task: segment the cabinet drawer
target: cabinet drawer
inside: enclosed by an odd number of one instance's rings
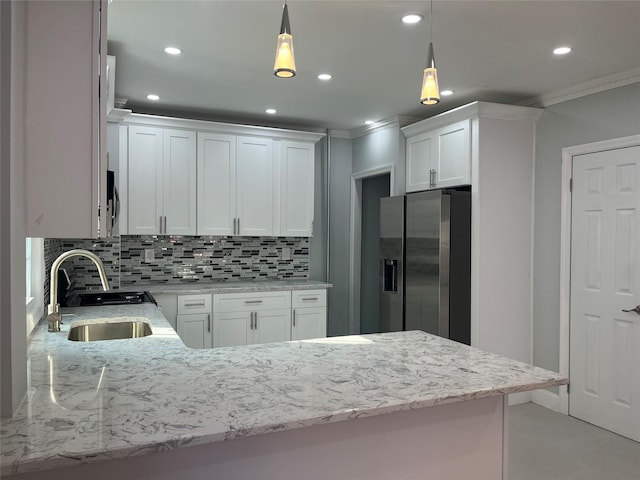
[[[315,290],[304,290],[292,291],[292,308],[315,307],[326,307],[326,289],[317,289]]]
[[[214,294],[214,312],[220,312],[249,311],[256,311],[272,309],[291,309],[291,291],[279,291],[277,292],[261,292],[249,293],[227,294]]]
[[[178,315],[187,314],[211,313],[211,294],[204,294],[200,295],[178,295]]]

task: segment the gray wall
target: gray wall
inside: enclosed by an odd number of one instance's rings
[[[326,280],[326,272],[327,268],[326,257],[327,205],[327,192],[326,187],[327,183],[326,172],[327,163],[326,159],[327,143],[327,139],[325,138],[316,143],[315,152],[314,193],[314,220],[313,235],[309,240],[309,278],[316,280]]]
[[[577,145],[632,135],[640,133],[640,83],[630,85],[584,97],[548,107],[537,122],[535,181],[534,270],[534,300],[533,304],[534,328],[534,365],[557,371],[559,367],[560,252],[560,224],[562,148]]]
[[[26,353],[25,224],[25,196],[24,162],[25,152],[25,112],[26,108],[25,87],[25,70],[26,4],[21,2],[3,2],[0,6],[0,158],[0,360],[2,367],[0,381],[0,415],[5,416],[11,415],[26,393],[26,372],[27,360]]]
[[[328,313],[328,334],[332,336],[349,334],[349,275],[350,253],[349,249],[350,227],[350,195],[352,168],[352,143],[350,139],[332,138],[330,147],[331,163],[329,183],[330,207],[329,221],[330,227],[330,274],[328,281],[333,284],[333,288],[329,290]]]
[[[389,174],[368,178],[362,181],[362,218],[361,241],[361,274],[360,307],[360,333],[379,333],[379,264],[380,198],[389,196]]]
[[[404,157],[405,139],[398,125],[396,124],[374,131],[367,135],[353,139],[353,173],[358,173],[391,164],[395,166],[395,190],[394,195],[400,195],[405,193],[405,165]]]

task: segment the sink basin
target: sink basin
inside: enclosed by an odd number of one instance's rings
[[[75,325],[70,328],[68,339],[72,341],[84,341],[84,342],[105,340],[141,338],[152,334],[151,328],[147,322],[140,320],[130,320],[114,321],[114,318],[109,321],[79,325]]]

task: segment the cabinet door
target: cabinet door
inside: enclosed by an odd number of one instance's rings
[[[161,310],[162,314],[168,321],[174,329],[177,329],[176,324],[176,320],[178,312],[177,301],[177,294],[155,294],[154,292],[153,296],[157,303],[160,310]]]
[[[253,343],[253,331],[251,328],[251,312],[247,311],[233,312],[224,312],[220,313],[214,311],[213,332],[213,347],[222,347],[244,345],[248,343]]]
[[[212,348],[211,318],[211,314],[191,314],[187,315],[177,315],[177,332],[183,342],[187,347],[197,349],[208,348]]]
[[[25,117],[22,121],[27,127],[24,185],[26,189],[25,218],[26,237],[91,238],[105,235],[106,139],[106,109],[105,82],[100,82],[106,73],[106,49],[107,30],[106,15],[106,1],[59,2],[26,2],[25,37],[16,47],[23,55],[16,55],[16,72],[9,70],[18,92],[22,92],[25,100]],[[9,51],[2,62],[9,66]],[[23,186],[13,185],[17,192]],[[98,216],[100,204],[102,216]]]
[[[247,236],[270,236],[274,234],[273,225],[274,221],[273,174],[273,143],[271,139],[247,137],[238,137],[237,146],[237,215],[240,225],[240,235]]]
[[[262,343],[279,342],[291,340],[291,309],[279,309],[277,310],[268,310],[255,312],[255,328],[253,334],[253,339],[252,343]]]
[[[410,192],[426,190],[431,188],[431,179],[430,170],[432,169],[433,141],[432,134],[428,132],[407,139],[406,150],[406,191]]]
[[[160,218],[163,214],[163,129],[154,127],[129,126],[128,172],[128,217],[129,221],[128,230],[129,234],[151,235],[160,233]]]
[[[280,147],[280,236],[286,236],[307,237],[312,235],[312,229],[314,209],[314,163],[315,145],[310,143],[282,141]]]
[[[198,133],[197,160],[198,183],[197,196],[197,235],[234,235],[234,221],[236,217],[236,137],[231,135],[224,135],[205,133]]]
[[[470,120],[464,120],[437,130],[434,136],[434,141],[437,149],[434,157],[435,161],[433,167],[436,171],[436,188],[443,188],[463,185],[467,185],[471,183],[471,156],[470,145],[471,141],[470,130]]]
[[[323,338],[327,336],[326,331],[326,308],[322,307],[313,307],[309,308],[302,308],[294,309],[292,313],[292,340],[300,340],[316,338]]]
[[[196,133],[192,131],[174,130],[164,129],[164,138],[163,201],[163,213],[165,217],[166,227],[165,234],[184,235],[195,235],[196,231]]]

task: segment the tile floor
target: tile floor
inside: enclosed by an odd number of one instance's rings
[[[509,480],[640,480],[640,443],[617,435],[572,417],[563,415],[531,403],[509,407]]]

